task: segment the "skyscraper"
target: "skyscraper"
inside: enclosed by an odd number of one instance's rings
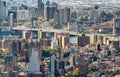
[[[4,19],[7,15],[7,9],[6,2],[0,0],[0,19]]]
[[[38,17],[42,17],[43,19],[44,15],[44,2],[43,4],[42,0],[38,0]]]
[[[40,72],[40,68],[39,59],[38,52],[34,49],[32,49],[32,52],[29,65],[29,69],[30,73],[35,74],[33,73]]]
[[[51,3],[50,2],[49,0],[48,0],[45,5],[44,10],[44,17],[48,22],[50,18],[51,20],[54,16],[55,11],[57,10],[57,4],[55,2]]]
[[[52,55],[50,59],[51,61],[51,74],[53,74],[54,76],[55,72],[55,55]]]
[[[57,9],[59,10],[59,23],[62,24],[68,24],[66,23],[70,22],[71,15],[70,10],[70,8],[66,7],[65,8],[61,8]]]

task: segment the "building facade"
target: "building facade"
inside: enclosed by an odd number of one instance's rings
[[[8,15],[6,2],[0,0],[0,19],[5,19],[7,16]]]

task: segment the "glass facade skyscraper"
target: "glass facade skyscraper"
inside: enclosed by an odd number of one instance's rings
[[[0,0],[0,19],[4,19],[7,15],[7,9],[6,2]]]

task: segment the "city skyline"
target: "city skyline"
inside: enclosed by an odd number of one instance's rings
[[[50,1],[46,0],[47,1],[42,2],[42,0],[4,0],[0,1],[0,77],[119,77],[120,75],[120,5],[120,0],[109,0],[111,1],[103,0],[54,0]]]

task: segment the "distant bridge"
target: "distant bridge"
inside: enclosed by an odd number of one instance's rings
[[[48,32],[53,33],[51,32],[56,33],[69,33],[71,35],[76,35],[74,36],[78,35],[82,35],[83,34],[78,32],[78,33],[75,31],[70,31],[66,29],[60,29],[46,28],[31,28],[18,26],[17,27],[13,27],[12,30],[16,30],[27,31],[32,31],[30,30],[34,31],[38,31],[41,30],[43,32]],[[91,36],[93,34],[98,34],[100,33],[92,33],[92,34],[86,33],[88,34],[84,33],[88,36]],[[102,36],[109,36],[113,34],[111,34],[100,34]]]

